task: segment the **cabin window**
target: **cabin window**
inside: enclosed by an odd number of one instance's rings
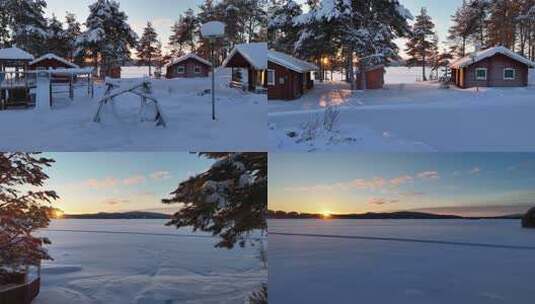
[[[515,80],[516,76],[516,70],[512,68],[505,68],[503,74],[503,79],[506,80]]]
[[[201,73],[201,69],[200,66],[195,66],[194,69],[194,73],[196,74],[200,74]]]
[[[273,70],[267,70],[267,77],[268,85],[275,85],[275,71]]]
[[[177,66],[177,73],[180,74],[184,74],[185,72],[185,67],[183,66]]]
[[[476,68],[475,72],[476,74],[476,80],[487,80],[487,68]]]

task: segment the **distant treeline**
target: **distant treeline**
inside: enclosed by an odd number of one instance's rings
[[[402,211],[401,212],[381,213],[348,214],[332,214],[327,217],[330,219],[520,219],[522,215],[510,215],[494,217],[465,217],[454,215],[444,215],[420,212]],[[268,210],[268,218],[273,219],[325,219],[326,215],[320,214],[302,213],[294,212],[276,211]]]
[[[87,214],[71,215],[65,214],[62,218],[69,219],[170,219],[170,215],[158,213],[150,212],[125,212],[123,213],[105,213]]]

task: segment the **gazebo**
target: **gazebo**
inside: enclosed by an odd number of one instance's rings
[[[4,109],[8,106],[28,106],[31,102],[30,89],[35,87],[35,74],[33,74],[31,78],[27,71],[29,63],[34,59],[33,55],[17,47],[0,49],[0,110]]]
[[[30,62],[34,60],[34,56],[23,50],[19,48],[15,47],[0,49],[0,71],[5,72],[9,69],[14,69],[16,72],[20,70],[26,70]]]

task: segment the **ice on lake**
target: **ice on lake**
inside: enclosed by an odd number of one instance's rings
[[[50,238],[53,244],[48,247],[54,261],[44,263],[42,273],[42,289],[34,304],[91,303],[160,303],[164,304],[185,303],[244,303],[250,293],[258,289],[262,283],[267,281],[267,272],[258,258],[258,248],[250,247],[229,250],[214,248],[217,240],[209,235],[164,226],[165,221],[159,220],[55,220],[50,227],[41,233]]]
[[[269,225],[269,289],[270,303],[276,304],[297,303],[335,303],[339,304],[368,303],[408,303],[412,304],[443,303],[527,303],[535,297],[533,282],[535,275],[535,232],[520,228],[520,221],[510,220],[354,220],[321,221],[317,220],[270,220]],[[280,235],[275,233],[330,235],[350,236],[350,238],[326,238],[314,236]]]

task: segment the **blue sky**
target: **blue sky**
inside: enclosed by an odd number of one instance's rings
[[[352,213],[409,210],[418,210],[469,215],[493,215],[524,212],[530,204],[535,206],[535,154],[392,154],[274,154],[270,155],[269,209],[321,213]]]
[[[55,190],[62,198],[53,205],[69,213],[74,214],[83,213],[106,212],[156,209],[168,207],[160,203],[160,199],[168,197],[169,193],[175,190],[178,183],[190,176],[203,171],[213,162],[188,153],[45,153],[44,156],[54,158],[57,162],[47,172],[50,177],[45,188]],[[177,210],[176,204],[167,211]]]

